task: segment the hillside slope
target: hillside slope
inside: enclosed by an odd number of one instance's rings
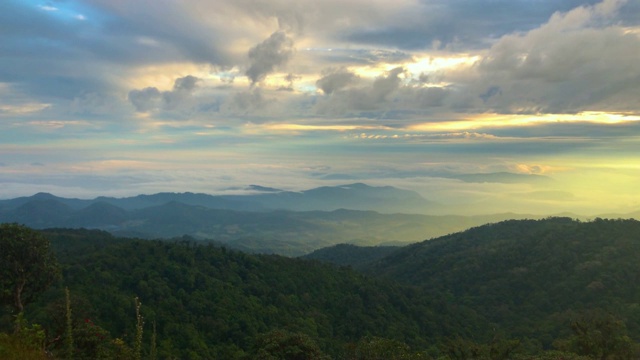
[[[640,243],[640,222],[633,220],[597,220],[590,222],[582,222],[564,218],[551,218],[542,220],[507,221],[473,228],[463,232],[407,246],[369,266],[366,272],[425,288],[432,292],[450,294],[452,303],[468,306],[502,327],[509,328],[516,336],[529,336],[544,339],[557,332],[561,323],[573,319],[577,312],[589,309],[603,309],[625,320],[630,331],[637,340],[640,336]]]
[[[355,268],[365,268],[371,263],[387,256],[400,248],[396,246],[376,246],[368,247],[349,244],[338,244],[333,246],[316,250],[306,255],[302,256],[303,259],[316,260],[341,266],[351,266]]]
[[[372,335],[399,340],[424,349],[441,339],[461,333],[471,336],[481,330],[465,325],[471,320],[475,325],[484,323],[470,310],[458,307],[452,309],[441,296],[427,296],[417,289],[367,277],[350,269],[340,269],[317,262],[271,255],[251,255],[210,245],[197,245],[188,241],[161,241],[114,238],[107,233],[94,230],[46,230],[45,235],[50,238],[62,266],[64,282],[44,296],[39,306],[35,305],[28,312],[43,314],[37,320],[55,336],[57,325],[49,319],[60,318],[60,309],[54,305],[64,298],[61,287],[68,286],[74,298],[74,314],[79,320],[88,319],[106,329],[114,336],[133,332],[132,299],[137,296],[143,305],[143,315],[148,323],[154,322],[157,328],[159,358],[193,358],[191,354],[198,354],[199,358],[239,359],[248,353],[259,334],[275,329],[285,329],[310,335],[329,355],[344,352],[344,345]],[[147,332],[145,343],[151,341]]]

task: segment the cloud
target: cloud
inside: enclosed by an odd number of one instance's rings
[[[103,117],[112,116],[118,114],[124,117],[129,110],[130,112],[130,106],[118,97],[108,93],[86,92],[82,92],[71,101],[67,110],[72,114],[86,116],[95,115]]]
[[[551,1],[499,0],[481,4],[463,0],[399,1],[392,4],[382,0],[322,1],[246,0],[210,2],[199,0],[168,3],[161,7],[150,8],[143,2],[97,0],[82,5],[57,1],[55,14],[15,0],[10,0],[0,19],[4,26],[3,42],[6,46],[0,66],[0,81],[15,83],[34,97],[28,103],[56,103],[53,99],[63,98],[80,112],[76,100],[90,93],[118,98],[130,92],[137,111],[182,106],[190,97],[178,92],[158,95],[163,87],[141,76],[150,69],[156,69],[156,77],[175,78],[190,73],[204,78],[207,72],[179,71],[178,66],[201,66],[244,73],[250,83],[287,90],[311,92],[314,85],[328,95],[338,92],[347,97],[336,109],[321,112],[335,114],[362,111],[410,111],[449,107],[459,111],[492,111],[505,112],[568,111],[585,108],[589,103],[602,104],[611,109],[630,109],[638,72],[632,54],[637,47],[638,37],[632,33],[623,34],[623,26],[637,26],[638,5],[633,2],[611,1],[570,10],[583,2],[575,0]],[[413,56],[476,52],[485,55],[475,68],[461,72],[449,71],[426,75],[432,81],[438,77],[449,84],[413,86],[401,81],[398,85],[370,78],[382,69],[387,71],[411,63]],[[286,85],[261,83],[278,70],[301,77]],[[513,62],[507,53],[512,50],[529,53],[528,64]],[[85,21],[68,22],[57,13],[84,15]],[[572,78],[552,92],[546,83],[563,78]],[[537,41],[533,33],[545,27],[550,35]],[[307,115],[315,111],[314,100],[302,99],[308,104]],[[607,53],[605,63],[598,65],[594,56]],[[377,71],[366,74],[356,69],[366,66]],[[318,70],[332,65],[335,71],[318,74]],[[540,59],[535,62],[537,50],[546,51]],[[370,80],[380,83],[367,89]],[[233,87],[226,96],[233,96],[237,89]],[[539,26],[546,18],[547,25]]]
[[[435,48],[456,51],[464,51],[482,49],[494,40],[511,33],[529,31],[548,19],[556,11],[566,12],[585,2],[578,0],[505,0],[483,1],[453,0],[432,0],[405,4],[394,9],[386,9],[384,21],[372,21],[366,26],[356,26],[341,30],[335,34],[349,42],[381,47],[401,49],[414,51]],[[378,10],[375,6],[372,12]]]
[[[401,81],[399,75],[404,73],[405,69],[401,67],[396,67],[388,72],[385,76],[381,76],[375,79],[372,86],[370,92],[372,100],[377,103],[384,102],[388,100],[388,96],[393,92],[399,88]]]
[[[474,68],[475,72],[461,73],[459,79],[454,76],[450,79],[466,86],[458,98],[459,104],[466,104],[467,108],[484,108],[499,112],[516,113],[572,113],[588,110],[634,111],[638,109],[630,99],[640,91],[640,65],[635,54],[640,53],[640,37],[625,33],[624,29],[616,24],[615,14],[625,2],[614,0],[608,0],[593,6],[582,6],[565,13],[556,13],[543,25],[526,33],[506,35],[498,40]]]
[[[285,65],[292,56],[294,52],[293,41],[284,31],[280,30],[275,32],[268,38],[261,43],[251,48],[248,53],[250,61],[250,65],[245,74],[251,81],[252,85],[264,79],[270,73],[280,66]]]
[[[316,81],[316,86],[320,89],[326,94],[329,95],[336,91],[343,89],[353,83],[358,79],[358,76],[344,68],[340,68],[338,69],[329,69],[323,71],[324,76]]]
[[[198,78],[190,75],[189,75],[182,78],[179,78],[175,80],[173,90],[174,88],[174,92],[182,91],[189,92],[195,89],[199,80]]]
[[[39,8],[45,11],[58,11],[59,9],[55,7],[46,5],[40,5]]]
[[[129,92],[128,98],[135,107],[138,112],[146,112],[158,109],[162,106],[162,94],[157,88],[153,87],[148,87],[141,90],[133,90]]]
[[[346,71],[338,70],[337,72],[331,73],[318,80],[319,85],[324,87],[323,91],[330,96],[323,101],[319,102],[317,109],[319,113],[326,114],[334,114],[342,112],[375,110],[380,109],[385,107],[391,99],[392,95],[400,88],[402,81],[400,75],[405,73],[404,67],[397,67],[374,79],[371,83],[356,87],[346,87],[359,79],[354,75]]]
[[[194,90],[195,90],[200,79],[193,76],[189,75],[184,77],[176,79],[172,91],[167,91],[162,94],[165,108],[170,110],[181,106],[184,102],[190,98]]]
[[[463,202],[480,185],[432,177],[438,173],[545,172],[544,166],[606,168],[595,181],[588,176],[570,184],[584,188],[575,192],[577,199],[593,192],[591,187],[616,188],[608,197],[639,202],[633,192],[637,179],[638,94],[640,90],[640,1],[557,0],[394,0],[218,0],[163,1],[161,6],[149,6],[150,1],[46,1],[3,0],[0,14],[2,54],[0,58],[0,150],[6,157],[2,183],[22,189],[65,187],[71,176],[99,173],[104,159],[133,161],[119,172],[104,169],[104,174],[141,179],[133,184],[114,178],[104,183],[85,176],[66,191],[82,188],[115,192],[128,185],[131,192],[167,191],[215,188],[223,177],[228,184],[271,180],[271,184],[293,182],[303,188],[326,181],[308,175],[316,169],[346,177],[392,184],[402,178],[420,188],[441,181],[429,189],[443,197],[440,189],[453,186],[446,194]],[[621,188],[609,182],[609,165],[626,169],[630,185]],[[511,188],[492,185],[476,194],[492,202],[491,191]],[[140,160],[154,173],[141,174]],[[47,175],[54,171],[62,174],[58,181]],[[54,6],[58,11],[44,11],[40,6]],[[532,191],[529,187],[518,188],[514,193]],[[30,167],[39,161],[47,166]]]
[[[259,88],[254,88],[247,91],[242,91],[237,93],[228,99],[228,100],[224,105],[224,110],[226,113],[237,114],[251,114],[266,107],[268,103],[263,94],[262,90]]]
[[[141,90],[131,90],[128,95],[128,99],[134,106],[138,112],[145,112],[161,110],[172,110],[181,107],[184,103],[188,103],[200,79],[191,75],[176,79],[172,90],[168,91],[161,91],[155,87],[148,87]]]

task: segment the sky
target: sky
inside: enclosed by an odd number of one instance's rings
[[[588,215],[606,212],[626,213],[640,210],[640,2],[636,0],[578,1],[574,0],[147,0],[1,0],[0,5],[0,199],[49,192],[59,196],[85,198],[188,191],[218,194],[237,192],[250,184],[293,190],[358,182],[415,190],[425,198],[444,205],[439,211],[464,214],[498,212],[553,214],[570,211]]]

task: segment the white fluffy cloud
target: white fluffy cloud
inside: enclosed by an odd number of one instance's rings
[[[465,86],[464,91],[475,93],[479,97],[469,97],[471,107],[487,107],[492,111],[523,113],[551,113],[578,112],[588,110],[637,111],[637,104],[631,98],[640,91],[640,63],[636,60],[640,50],[640,36],[630,33],[617,24],[616,15],[624,1],[608,0],[593,6],[582,6],[565,13],[556,13],[545,24],[528,32],[508,35],[501,38],[492,46],[473,69],[465,73],[455,74],[452,80]]]

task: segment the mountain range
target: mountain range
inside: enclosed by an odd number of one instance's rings
[[[326,186],[297,192],[287,191],[255,185],[251,185],[246,190],[253,192],[241,195],[214,195],[187,192],[181,193],[171,193],[167,192],[148,195],[139,195],[131,197],[119,198],[101,196],[94,199],[74,199],[58,197],[48,193],[39,193],[32,196],[5,200],[0,200],[0,209],[14,209],[35,200],[41,201],[50,200],[58,201],[73,210],[78,210],[96,203],[107,203],[126,210],[134,210],[161,205],[171,202],[178,202],[188,205],[201,206],[209,208],[244,211],[262,211],[277,210],[310,211],[314,210],[329,211],[338,209],[369,210],[385,213],[417,213],[422,214],[430,212],[439,205],[427,200],[416,192],[388,186],[376,187],[360,183],[330,187]]]
[[[507,218],[526,218],[532,215],[501,214],[482,216],[441,216],[406,213],[412,209],[425,211],[436,205],[414,192],[390,187],[374,187],[359,183],[334,187],[322,187],[300,192],[290,192],[256,186],[251,187],[258,194],[222,196],[188,193],[162,193],[122,198],[99,197],[91,200],[64,198],[41,192],[32,196],[0,201],[0,222],[18,222],[34,228],[82,228],[106,230],[115,235],[144,238],[172,238],[186,235],[199,240],[214,240],[243,251],[295,255],[301,255],[323,247],[341,243],[353,243],[363,245],[396,245],[410,243],[462,230],[474,226]],[[393,210],[406,209],[405,214]]]
[[[104,230],[118,236],[145,238],[170,238],[186,236],[199,240],[212,240],[243,251],[299,256],[324,247],[342,243],[362,245],[402,245],[453,233],[475,226],[507,219],[539,219],[540,215],[507,213],[472,216],[446,215],[427,215],[423,213],[437,210],[439,205],[422,197],[418,193],[388,186],[377,187],[357,183],[340,186],[317,188],[299,192],[285,191],[253,185],[248,188],[252,193],[244,195],[214,195],[190,193],[162,193],[121,198],[99,197],[92,199],[65,198],[46,193],[0,201],[0,222],[16,222],[35,228],[83,228]],[[567,214],[575,219],[580,216]],[[633,213],[623,217],[634,217]]]

